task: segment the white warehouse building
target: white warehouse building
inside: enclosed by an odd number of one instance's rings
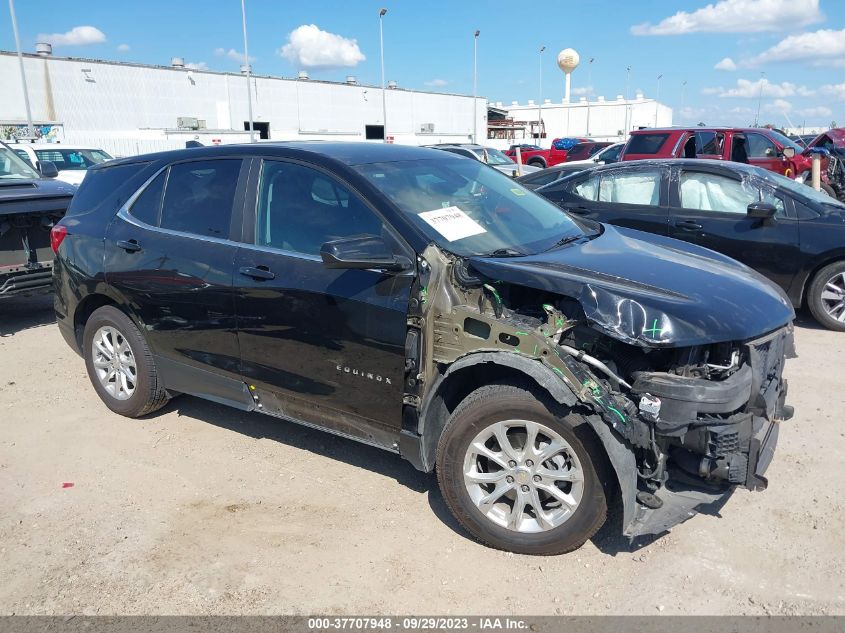
[[[672,125],[673,112],[670,107],[638,92],[632,100],[619,95],[612,101],[600,96],[593,100],[583,97],[578,101],[553,102],[546,98],[540,107],[533,99],[523,104],[514,101],[509,106],[499,102],[491,104],[491,114],[500,114],[497,118],[490,117],[488,131],[489,143],[499,148],[506,147],[513,143],[534,143],[547,148],[555,137],[588,137],[602,141],[625,140],[630,131],[644,127],[663,127]]]
[[[117,156],[184,147],[187,140],[199,140],[202,144],[248,142],[248,104],[246,75],[187,68],[179,57],[169,67],[86,59],[53,57],[49,46],[39,44],[39,54],[25,54],[23,60],[35,133],[46,141],[98,146]],[[344,83],[311,80],[304,72],[297,79],[252,75],[250,79],[255,137],[273,140],[383,140],[385,135],[381,87],[359,84],[352,76]],[[485,98],[402,89],[392,82],[386,91],[387,141],[418,145],[451,142],[470,142],[475,131],[482,140],[487,128],[487,104]],[[17,53],[0,51],[0,140],[25,136],[27,118]]]

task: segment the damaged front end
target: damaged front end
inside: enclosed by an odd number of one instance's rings
[[[418,260],[420,275],[409,317],[403,435],[434,436],[442,385],[465,368],[477,375],[501,364],[530,377],[560,403],[578,411],[596,432],[614,469],[623,504],[623,533],[630,537],[660,533],[701,511],[719,508],[738,485],[755,491],[766,487],[765,471],[771,461],[777,439],[779,421],[790,418],[793,410],[785,404],[787,385],[782,375],[785,358],[794,356],[790,307],[778,324],[759,336],[725,340],[726,326],[713,327],[715,340],[707,341],[706,323],[713,317],[699,314],[700,320],[673,316],[671,306],[683,306],[690,298],[676,291],[623,280],[602,272],[565,268],[555,262],[459,258],[430,245]],[[432,466],[423,454],[423,468]]]

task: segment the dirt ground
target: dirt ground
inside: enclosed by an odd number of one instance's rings
[[[257,414],[248,414],[190,397],[180,397],[146,420],[130,420],[111,413],[101,404],[88,381],[82,360],[66,346],[53,322],[50,296],[0,301],[0,614],[486,614],[845,614],[845,424],[843,420],[845,335],[822,330],[804,316],[797,329],[798,358],[786,367],[796,418],[783,425],[766,492],[738,491],[718,516],[698,516],[651,543],[633,544],[605,531],[574,554],[550,558],[519,556],[491,550],[472,541],[449,516],[432,476],[422,474],[393,454]]]

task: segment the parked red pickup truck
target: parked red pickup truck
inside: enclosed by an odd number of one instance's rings
[[[812,160],[805,149],[776,130],[765,128],[715,128],[697,127],[693,128],[651,128],[632,131],[621,156],[622,161],[657,158],[692,158],[726,160],[751,164],[793,178],[804,176],[811,170]]]
[[[574,146],[580,143],[591,140],[586,138],[565,137],[567,138],[555,138],[550,149],[543,149],[538,147],[535,149],[526,149],[525,146],[520,145],[520,151],[523,164],[544,168],[556,165],[565,162],[568,151]],[[515,145],[508,150],[504,152],[515,161],[517,161]]]

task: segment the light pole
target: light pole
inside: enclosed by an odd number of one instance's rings
[[[543,102],[542,89],[542,79],[543,57],[543,53],[546,47],[542,46],[539,51],[539,90],[538,113],[538,145],[540,140],[542,137],[542,106]]]
[[[480,34],[480,30],[476,30],[474,33],[474,50],[473,73],[473,143],[477,143],[477,42]]]
[[[759,117],[761,106],[762,97],[765,80],[765,72],[761,71],[760,89],[759,91],[757,109],[754,123],[754,127],[759,127]]]
[[[659,107],[660,85],[660,81],[664,74],[658,74],[657,79],[657,86],[655,104],[655,128],[658,127],[658,115]]]
[[[686,79],[682,82],[681,101],[681,113],[683,116],[683,113],[685,105],[685,94],[687,83]]]
[[[250,140],[250,144],[255,142],[253,119],[253,115],[251,91],[251,68],[250,59],[248,53],[248,44],[246,20],[245,5],[245,0],[241,0],[242,12],[242,18],[244,45],[244,52],[246,71],[246,75],[248,103],[249,128]]]
[[[596,58],[590,58],[588,62],[588,87],[587,102],[586,125],[586,134],[588,138],[590,135],[590,101],[593,90],[592,91],[591,73],[592,69],[592,65]]]
[[[626,69],[626,73],[625,94],[625,99],[627,102],[629,95],[629,86],[630,72],[632,67],[627,65]]]
[[[22,85],[28,126],[27,135],[30,139],[34,138],[34,131],[30,105],[22,55],[14,7],[13,0],[9,0],[10,11],[18,59],[19,60],[21,81]]]
[[[383,19],[388,10],[382,7],[379,11],[379,24],[380,46],[381,76],[382,101],[383,111],[383,142],[387,143],[388,138],[387,131],[386,100],[385,72],[384,55],[383,30]]]

